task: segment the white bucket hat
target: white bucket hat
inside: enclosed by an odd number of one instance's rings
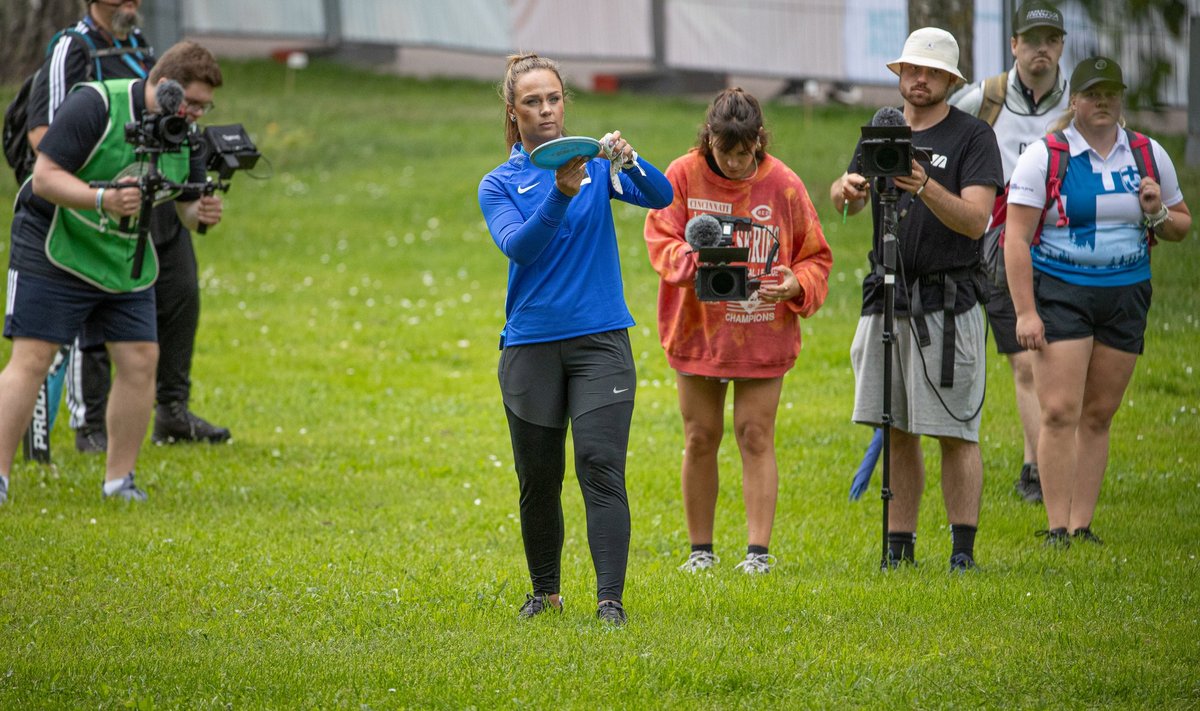
[[[925,27],[912,32],[907,39],[900,57],[887,65],[890,70],[899,76],[901,63],[906,63],[911,65],[929,67],[945,71],[965,82],[966,80],[958,70],[959,50],[958,44],[950,32],[934,27]]]

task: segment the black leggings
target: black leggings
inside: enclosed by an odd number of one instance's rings
[[[612,404],[580,415],[571,422],[576,471],[585,504],[589,545],[596,573],[598,600],[621,601],[625,581],[630,534],[630,515],[624,473],[633,401]],[[520,489],[520,512],[523,541],[534,593],[551,594],[560,592],[560,560],[564,537],[561,494],[565,471],[565,441],[567,429],[541,426],[519,418],[506,405],[506,409]]]

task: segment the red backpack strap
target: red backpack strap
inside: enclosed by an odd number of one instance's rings
[[[1140,178],[1150,178],[1159,181],[1159,174],[1150,139],[1145,135],[1126,128],[1125,131],[1138,173]],[[1149,246],[1153,247],[1158,243],[1153,229],[1147,229]]]
[[[1069,222],[1061,196],[1062,187],[1070,157],[1070,150],[1068,142],[1063,131],[1056,131],[1043,137],[1047,147],[1048,158],[1046,190],[1046,202],[1032,243],[1037,245],[1040,241],[1040,235],[1045,219],[1046,214],[1051,204],[1055,204],[1059,213],[1059,218],[1055,226],[1062,228],[1068,226]]]

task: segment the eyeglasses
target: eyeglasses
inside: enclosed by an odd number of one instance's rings
[[[189,99],[185,97],[183,100],[182,105],[187,112],[195,114],[206,114],[210,113],[214,110],[215,106],[213,101],[200,102]]]

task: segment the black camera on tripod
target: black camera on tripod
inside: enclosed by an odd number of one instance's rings
[[[859,173],[867,178],[888,177],[903,177],[912,174],[911,164],[916,150],[912,144],[912,130],[907,126],[863,126],[862,131],[861,151],[859,162]]]
[[[913,146],[912,131],[909,126],[862,126],[861,131],[862,138],[858,166],[858,173],[867,178],[892,178],[909,176],[912,172],[911,164],[914,159],[929,160],[932,149]]]
[[[702,214],[690,219],[685,229],[685,238],[697,254],[698,265],[695,280],[695,292],[700,301],[745,301],[760,288],[761,282],[757,276],[752,276],[746,263],[749,257],[749,247],[734,246],[734,234],[738,231],[750,231],[754,225],[750,218]],[[776,250],[772,248],[767,267],[768,272]]]

